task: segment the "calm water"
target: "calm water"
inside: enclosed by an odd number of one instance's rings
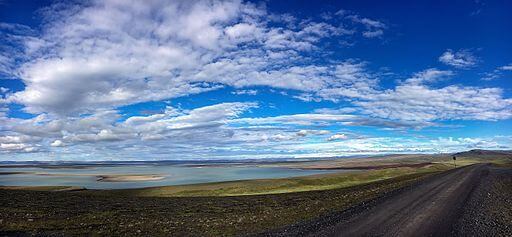
[[[275,167],[239,166],[220,166],[191,167],[176,165],[123,165],[119,166],[94,166],[80,169],[72,168],[36,168],[32,167],[28,168],[0,168],[0,172],[33,172],[51,174],[58,174],[58,176],[27,174],[0,175],[0,185],[5,186],[82,186],[91,189],[110,189],[131,188],[200,183],[239,180],[270,178],[277,178],[292,177],[316,174],[331,173],[335,171],[307,170],[294,169]],[[123,182],[98,182],[96,175],[114,175],[116,174],[127,174],[156,175],[164,176],[163,180],[149,181]]]

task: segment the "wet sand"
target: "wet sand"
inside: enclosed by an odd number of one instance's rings
[[[97,181],[104,182],[125,182],[144,181],[155,181],[164,179],[164,176],[154,175],[100,175],[95,177],[99,178],[97,180]]]
[[[0,175],[10,175],[27,174],[31,174],[43,176],[60,176],[64,177],[69,176],[87,176],[96,177],[98,182],[126,182],[147,181],[155,181],[164,179],[165,177],[161,175],[149,174],[114,174],[110,175],[86,174],[80,174],[58,173],[53,173],[31,172],[0,172]]]

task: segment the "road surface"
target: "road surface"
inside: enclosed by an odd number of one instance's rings
[[[508,236],[512,233],[512,223],[510,203],[510,197],[512,174],[511,170],[492,167],[488,164],[477,164],[463,167],[432,176],[423,181],[370,203],[355,207],[333,217],[315,220],[305,224],[288,228],[283,231],[270,234],[272,236],[411,236]],[[493,187],[501,182],[505,182],[501,186]],[[505,190],[490,190],[492,189],[507,189]]]

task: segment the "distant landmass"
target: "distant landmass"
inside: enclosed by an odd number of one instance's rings
[[[495,156],[512,155],[512,150],[490,150],[476,149],[472,149],[472,150],[461,152],[456,153],[453,155],[457,156],[461,156],[463,157],[468,156]]]

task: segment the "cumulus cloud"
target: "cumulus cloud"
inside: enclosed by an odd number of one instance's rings
[[[297,155],[299,157],[332,156],[337,156],[341,154],[348,155],[367,155],[392,153],[397,154],[404,153],[408,154],[413,153],[447,153],[479,148],[482,149],[510,149],[510,145],[504,145],[511,141],[512,137],[497,136],[486,138],[475,138],[461,137],[457,138],[447,137],[442,137],[435,139],[431,139],[425,138],[421,139],[406,137],[408,138],[398,137],[372,137],[352,139],[348,139],[341,141],[332,141],[304,144],[285,144],[278,146],[278,149],[291,150],[306,150],[311,152]]]
[[[27,144],[19,143],[0,143],[0,153],[11,152],[20,152],[25,153],[30,152],[34,152],[38,151],[38,148]]]
[[[375,30],[371,31],[366,31],[362,33],[364,37],[371,38],[378,37],[384,34],[384,31],[380,29]]]
[[[363,37],[369,38],[373,38],[382,36],[384,33],[384,29],[386,29],[387,25],[380,21],[363,17],[360,16],[356,14],[357,15],[349,15],[346,17],[352,20],[352,21],[360,24],[364,26],[366,30],[362,32]]]
[[[512,64],[508,64],[508,65],[503,66],[498,69],[509,71],[512,71]]]
[[[483,74],[482,80],[486,81],[490,81],[501,77],[504,73],[504,71],[512,71],[512,64],[508,64],[510,65],[506,65],[499,67],[496,68],[490,72],[487,72]]]
[[[440,70],[433,68],[431,68],[420,72],[413,75],[413,77],[406,80],[405,83],[410,84],[416,84],[416,85],[420,84],[433,83],[447,78],[454,75],[455,74],[451,71],[444,70]]]
[[[0,137],[2,151],[7,152],[25,151],[45,143],[53,147],[65,146],[77,147],[90,146],[93,153],[95,149],[105,148],[109,150],[115,147],[122,147],[139,143],[146,140],[147,144],[142,145],[152,148],[159,147],[163,144],[150,142],[155,141],[161,141],[166,144],[171,139],[174,146],[197,144],[204,146],[209,146],[216,143],[225,143],[225,139],[233,136],[234,130],[226,127],[229,120],[236,118],[246,111],[258,105],[254,103],[234,103],[223,103],[202,107],[188,111],[171,108],[167,108],[164,113],[145,116],[133,116],[123,121],[117,120],[120,116],[117,111],[103,111],[79,118],[60,118],[49,115],[43,115],[27,120],[2,117],[2,120],[7,121],[5,128],[15,135],[11,135]]]
[[[347,34],[339,24],[304,20],[296,23],[300,28],[285,26],[280,18],[270,18],[265,8],[254,4],[237,1],[167,1],[161,0],[143,4],[135,1],[94,1],[86,5],[68,5],[60,3],[44,9],[47,20],[40,35],[28,38],[23,43],[25,61],[12,73],[21,78],[26,85],[25,90],[13,94],[8,100],[26,105],[26,110],[33,113],[46,112],[64,114],[89,112],[99,108],[113,108],[117,106],[146,101],[167,99],[216,89],[223,85],[238,87],[258,85],[305,90],[313,89],[324,84],[325,77],[310,81],[320,75],[325,68],[316,65],[305,66],[301,64],[309,52],[320,47],[322,39]]]
[[[349,137],[344,134],[335,134],[331,136],[326,140],[330,141],[339,140],[344,140],[348,138]]]
[[[232,94],[239,95],[256,95],[258,94],[258,90],[235,90],[237,91],[233,91]]]
[[[304,101],[309,102],[313,102],[311,101],[318,102],[322,101],[322,98],[318,97],[315,97],[313,94],[309,93],[300,93],[302,94],[294,95],[293,98]]]
[[[45,11],[48,19],[42,34],[36,37],[39,43],[25,43],[27,60],[18,69],[16,74],[27,84],[25,90],[9,95],[5,101],[23,104],[28,112],[66,114],[92,112],[98,109],[109,109],[122,105],[173,98],[220,88],[226,85],[237,88],[263,86],[301,91],[291,96],[307,102],[326,100],[337,102],[348,99],[358,105],[379,104],[371,102],[381,94],[397,97],[403,88],[420,89],[431,95],[442,95],[434,89],[422,85],[453,76],[453,72],[431,69],[421,72],[406,81],[409,85],[402,85],[384,92],[379,86],[378,76],[367,71],[365,62],[350,59],[332,64],[319,65],[308,63],[308,53],[321,46],[322,39],[350,34],[345,28],[330,22],[300,21],[292,17],[265,17],[270,15],[265,8],[254,4],[235,1],[218,2],[208,1],[191,2],[187,1],[156,1],[147,4],[125,1],[94,1],[86,6],[49,7]],[[448,50],[439,60],[460,67],[470,67],[478,61],[466,50],[454,51]],[[386,29],[386,23],[351,13],[341,17],[373,30]],[[453,93],[464,93],[479,88],[451,87],[450,89],[462,89]],[[255,94],[254,90],[243,89],[233,92],[237,94]],[[387,106],[379,110],[395,113],[402,113]],[[504,114],[502,105],[490,110]],[[395,118],[399,116],[384,116],[380,113],[375,113],[378,117]],[[421,109],[415,117],[424,115]],[[493,99],[501,100],[499,95]],[[507,104],[503,101],[496,104]]]
[[[455,52],[451,50],[448,50],[442,54],[439,58],[439,61],[445,64],[456,67],[457,68],[464,68],[462,69],[470,68],[474,66],[478,63],[478,59],[468,50],[460,50]]]
[[[175,1],[157,0],[143,3],[138,1],[93,0],[85,4],[58,2],[39,11],[45,16],[39,32],[22,25],[0,23],[2,41],[9,42],[0,46],[0,74],[21,79],[26,87],[19,92],[0,87],[2,105],[19,104],[35,117],[27,119],[9,117],[8,106],[0,108],[0,153],[6,157],[11,154],[37,152],[48,154],[58,151],[78,159],[83,155],[95,155],[106,158],[148,156],[155,158],[227,157],[236,154],[245,155],[264,154],[269,156],[277,154],[335,154],[341,152],[414,151],[413,146],[400,149],[400,142],[376,139],[345,139],[339,149],[332,147],[344,134],[329,135],[330,126],[349,127],[366,126],[390,129],[419,129],[430,126],[439,126],[445,120],[499,120],[512,118],[512,100],[505,97],[503,89],[473,87],[461,85],[435,86],[457,76],[453,71],[431,68],[417,72],[393,85],[382,86],[380,72],[368,69],[371,63],[358,59],[333,59],[325,49],[331,47],[332,40],[359,39],[381,37],[389,27],[383,21],[369,18],[346,10],[322,15],[322,20],[300,19],[292,15],[271,13],[263,5],[239,1]],[[270,87],[283,95],[307,102],[334,103],[333,107],[286,115],[249,116],[252,110],[262,105],[254,102],[231,102],[186,109],[168,106],[163,110],[147,115],[128,115],[121,112],[121,106],[144,102],[168,100],[227,87],[233,90],[232,94],[258,96],[266,91],[251,88]],[[478,59],[467,50],[447,50],[438,60],[458,68],[469,68],[477,65]],[[419,149],[427,152],[427,141]],[[499,70],[510,70],[508,64]]]
[[[42,145],[48,144],[52,147],[66,146],[66,150],[59,154],[59,158],[76,159],[85,156],[114,159],[184,159],[219,158],[246,158],[324,156],[331,156],[361,154],[427,152],[462,150],[467,147],[490,148],[505,147],[511,139],[506,137],[487,139],[477,138],[471,139],[452,139],[457,142],[438,140],[424,140],[384,137],[378,138],[355,135],[350,140],[348,133],[331,134],[326,128],[334,126],[350,127],[355,126],[375,126],[379,127],[414,126],[414,123],[393,124],[388,121],[348,114],[339,114],[343,109],[338,111],[323,109],[319,114],[299,114],[257,118],[242,117],[244,113],[256,108],[259,104],[234,102],[216,104],[189,110],[168,107],[161,113],[142,116],[133,116],[123,121],[118,120],[119,116],[116,111],[104,111],[80,118],[57,118],[46,115],[24,120],[2,117],[3,122],[8,121],[6,129],[10,131],[11,135],[0,137],[0,158],[7,159],[14,157],[24,157],[26,153],[40,152],[41,158],[45,159],[52,153]]]
[[[59,147],[64,146],[64,143],[60,140],[57,140],[53,141],[50,145],[53,147]]]
[[[353,104],[360,108],[361,112],[374,117],[403,122],[416,122],[425,126],[432,126],[432,121],[443,120],[487,120],[492,121],[512,118],[512,99],[503,98],[503,90],[499,88],[483,88],[454,85],[439,88],[431,87],[433,83],[451,78],[456,75],[451,71],[432,68],[416,73],[392,89],[382,90],[378,88],[377,79],[364,69],[364,64],[352,64],[343,67],[342,74],[337,76],[344,82],[343,87],[326,88],[318,91],[317,95],[324,99],[336,101],[342,98],[350,98]]]
[[[347,114],[317,114],[311,113],[309,114],[302,114],[284,115],[271,117],[253,118],[242,118],[234,120],[231,122],[245,123],[253,125],[270,124],[285,124],[304,125],[308,126],[313,125],[318,125],[325,124],[333,122],[339,122],[356,120],[359,116]]]
[[[376,120],[349,114],[338,114],[320,113],[285,115],[270,117],[240,117],[245,113],[257,108],[258,104],[250,102],[235,102],[210,105],[189,110],[167,107],[163,112],[149,115],[133,116],[121,121],[119,112],[114,110],[99,111],[94,114],[78,118],[66,117],[58,117],[48,114],[43,114],[31,119],[1,118],[6,130],[10,131],[11,135],[0,137],[1,148],[3,153],[21,153],[29,151],[48,152],[47,148],[39,147],[43,144],[48,144],[52,147],[66,146],[70,154],[76,155],[84,150],[89,154],[103,155],[110,153],[115,156],[115,151],[119,152],[118,156],[124,155],[136,147],[138,152],[149,154],[153,157],[161,157],[157,154],[177,154],[187,151],[188,156],[196,157],[205,154],[220,152],[226,152],[234,150],[252,153],[263,147],[270,153],[275,145],[286,143],[304,143],[312,139],[327,140],[330,132],[322,127],[339,126],[372,126],[409,127],[413,125],[395,123],[383,124]]]
[[[315,109],[314,112],[324,114],[349,114],[359,111],[355,108],[351,107],[345,107],[343,108],[334,109],[332,108],[325,108]]]
[[[493,121],[512,118],[512,99],[504,99],[501,97],[503,90],[496,88],[485,88],[483,89],[471,87],[450,86],[438,89],[429,87],[424,85],[413,85],[408,84],[398,86],[393,90],[389,90],[373,96],[367,100],[354,102],[363,108],[365,113],[370,114],[377,117],[408,121],[462,120],[484,120]]]
[[[354,126],[364,126],[381,127],[397,129],[414,128],[419,128],[427,126],[434,126],[435,124],[423,120],[417,121],[387,121],[382,119],[363,116],[352,114],[341,114],[337,112],[333,113],[330,113],[331,110],[319,110],[318,113],[283,115],[271,117],[247,118],[234,119],[230,122],[237,124],[262,125],[288,125],[311,126],[329,126],[333,125]]]
[[[328,134],[331,132],[327,130],[304,130],[304,129],[297,132],[298,137],[299,136],[300,136],[304,137],[310,135],[323,135]]]

